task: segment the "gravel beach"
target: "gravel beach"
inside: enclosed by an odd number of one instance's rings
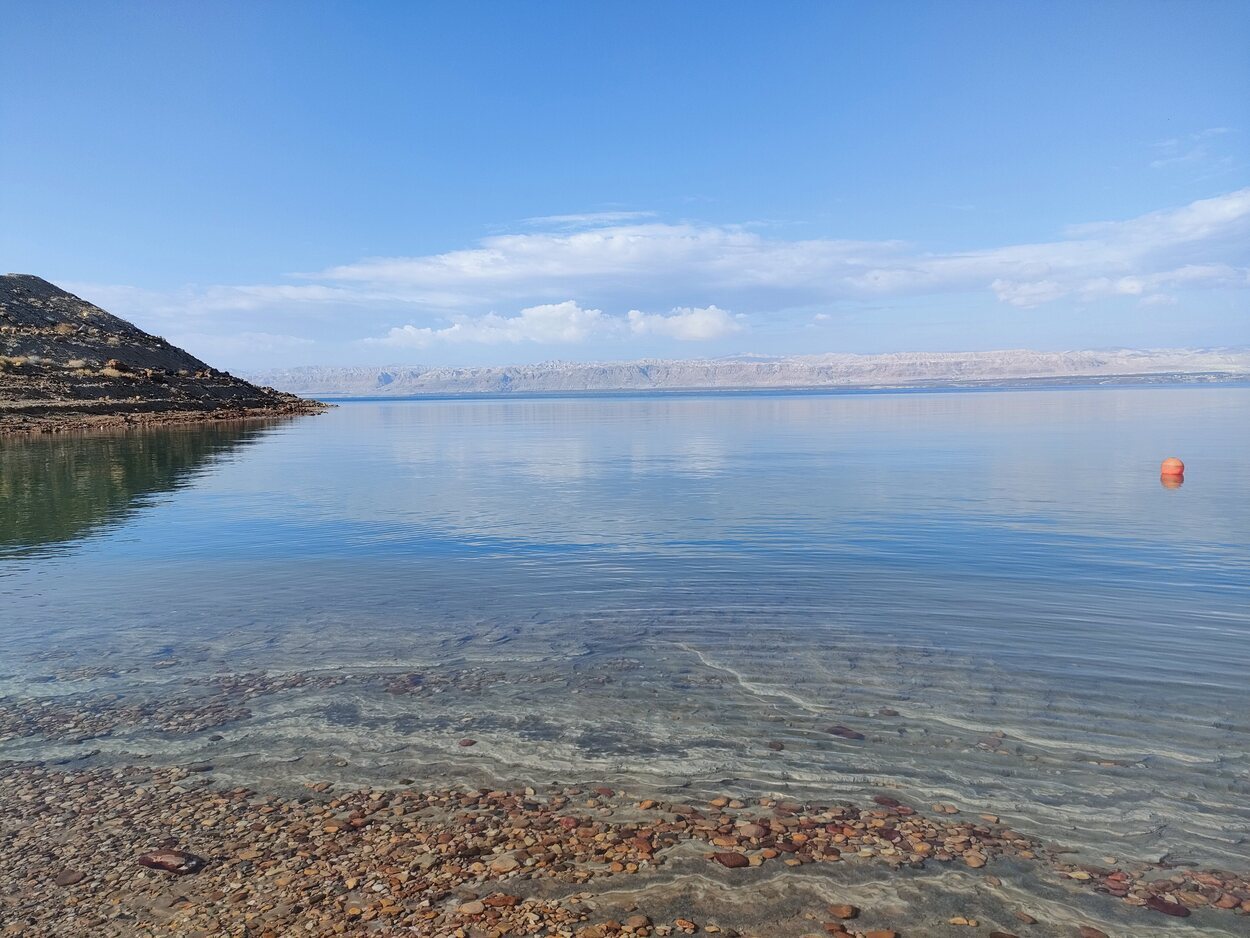
[[[1010,830],[994,815],[965,812],[952,803],[908,804],[890,794],[866,792],[862,803],[817,804],[733,794],[676,803],[671,795],[580,784],[493,790],[401,784],[358,790],[327,782],[293,783],[286,790],[253,790],[217,780],[213,764],[91,766],[91,754],[59,764],[9,762],[0,769],[0,934],[39,935],[337,935],[659,935],[700,933],[734,935],[971,935],[1130,934],[1104,924],[1043,919],[1045,905],[1084,893],[1100,894],[1114,914],[1145,929],[1195,914],[1223,935],[1250,926],[1250,880],[1246,875],[1115,860],[1096,865],[1066,863],[1064,849]],[[340,680],[322,675],[216,678],[209,698],[165,706],[76,709],[70,700],[54,706],[7,702],[0,710],[0,736],[7,738],[89,739],[142,723],[162,733],[202,733],[245,716],[245,703],[258,695]]]

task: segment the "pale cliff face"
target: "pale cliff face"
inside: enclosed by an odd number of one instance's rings
[[[1250,377],[1250,350],[1186,350],[1038,352],[1023,350],[955,353],[896,353],[866,356],[831,354],[779,358],[747,357],[707,360],[652,360],[618,363],[580,363],[558,362],[517,366],[456,368],[411,366],[395,367],[310,367],[271,371],[249,376],[259,383],[295,393],[334,396],[406,396],[419,394],[757,388],[761,389],[1006,382],[1028,379],[1042,379],[1215,374]]]

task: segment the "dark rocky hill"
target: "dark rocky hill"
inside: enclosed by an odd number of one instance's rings
[[[325,405],[251,383],[218,370],[174,346],[34,275],[9,274],[0,276],[0,431],[48,430],[181,420],[224,419],[319,412]]]

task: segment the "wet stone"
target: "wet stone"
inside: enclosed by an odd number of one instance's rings
[[[844,739],[851,740],[861,741],[866,738],[864,734],[843,725],[835,725],[827,728],[826,732],[830,734]]]
[[[140,865],[153,869],[161,870],[181,875],[191,874],[199,871],[205,864],[204,858],[185,851],[174,849],[162,849],[140,855],[136,860]]]
[[[1166,900],[1157,896],[1150,896],[1145,901],[1146,907],[1160,913],[1175,917],[1188,917],[1191,911],[1185,906],[1179,903]]]
[[[760,866],[762,888],[799,896],[815,882],[827,882],[837,903],[808,896],[792,927],[743,929],[745,935],[823,933],[864,938],[845,918],[854,910],[880,933],[893,926],[906,938],[961,920],[969,938],[1012,913],[1001,907],[1021,865],[1097,902],[1123,904],[1116,914],[1148,928],[1172,902],[1226,919],[1234,932],[1250,906],[1250,885],[1245,874],[1154,865],[1124,857],[1118,870],[1072,864],[1071,855],[983,820],[950,816],[944,805],[922,813],[866,791],[860,803],[820,804],[771,796],[696,794],[674,804],[675,789],[633,793],[619,805],[608,787],[512,786],[495,779],[495,788],[346,788],[315,780],[292,792],[257,793],[211,778],[191,777],[188,768],[130,767],[82,768],[0,764],[0,914],[6,922],[28,923],[21,938],[59,938],[57,915],[72,906],[78,932],[110,938],[169,935],[331,938],[338,935],[431,936],[576,935],[589,928],[607,936],[693,933],[674,923],[677,912],[700,933],[733,934],[728,924],[702,921],[695,908],[666,908],[651,887],[658,881],[703,875],[696,858],[736,871]],[[889,892],[893,870],[929,869],[919,877],[940,880],[946,871],[975,885],[977,895],[1000,905],[997,916],[981,905],[896,922],[844,903],[829,879],[785,880],[791,870],[810,870],[813,864],[873,864],[859,873]],[[49,897],[30,887],[87,863],[90,886]],[[754,902],[755,889],[741,889],[746,874],[722,874],[746,903]],[[968,861],[994,863],[1002,878],[963,872]],[[125,859],[141,853],[153,871],[145,874]],[[171,886],[170,875],[198,870],[200,874]],[[1103,895],[1109,886],[1125,893],[1118,901]],[[629,923],[634,915],[648,916],[654,924]],[[1074,925],[1054,929],[1075,938]],[[93,922],[118,922],[111,932]]]

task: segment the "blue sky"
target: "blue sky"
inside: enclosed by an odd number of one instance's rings
[[[1243,2],[965,3],[518,3],[17,3],[3,4],[4,54],[0,59],[0,269],[41,274],[227,368],[323,363],[482,363],[851,351],[1247,345],[1250,334],[1250,5]]]

